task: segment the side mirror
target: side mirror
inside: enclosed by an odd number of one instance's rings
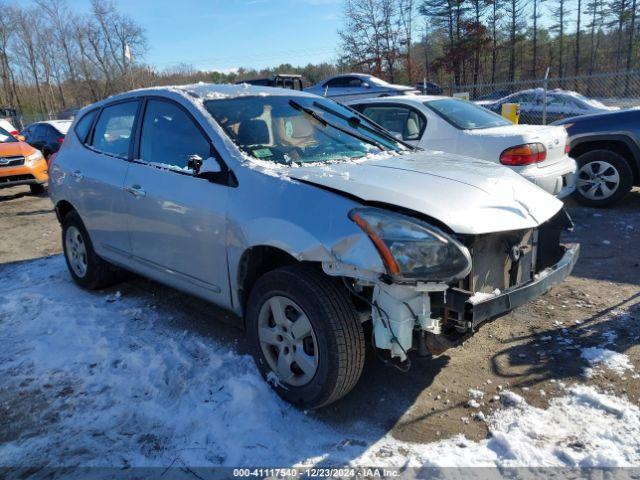
[[[209,157],[202,162],[200,167],[198,170],[198,175],[203,176],[203,174],[214,174],[221,173],[222,169],[220,164],[214,157]]]
[[[362,86],[365,88],[371,88],[371,85],[370,84],[366,82],[362,82]]]
[[[21,142],[24,142],[25,141],[25,137],[22,135],[16,135],[16,139]]]

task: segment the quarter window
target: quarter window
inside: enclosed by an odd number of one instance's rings
[[[84,143],[87,137],[90,128],[97,113],[97,109],[87,113],[76,123],[75,130],[77,136],[80,141]]]
[[[105,107],[102,111],[94,129],[93,140],[92,146],[97,150],[104,153],[124,158],[128,157],[129,150],[132,136],[132,131],[136,113],[138,106],[138,101],[121,103]]]
[[[400,138],[406,141],[410,141],[419,140],[426,124],[424,117],[413,109],[399,106],[366,106],[361,112],[373,121],[396,135]]]
[[[199,129],[189,115],[176,105],[170,102],[155,100],[149,100],[144,115],[140,148],[140,156],[143,161],[184,170],[191,169],[190,160],[197,159],[203,160],[210,156],[211,148],[209,141]]]

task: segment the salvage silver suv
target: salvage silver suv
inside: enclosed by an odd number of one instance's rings
[[[351,109],[315,95],[271,88],[198,84],[191,86],[140,90],[117,95],[86,108],[79,114],[51,168],[51,197],[62,226],[64,252],[71,276],[83,288],[98,289],[116,282],[124,268],[235,311],[251,342],[259,371],[284,399],[306,408],[317,408],[338,400],[352,389],[360,377],[365,357],[365,330],[381,354],[401,368],[407,367],[410,349],[436,355],[467,338],[482,323],[540,295],[571,272],[578,255],[578,244],[561,245],[561,233],[572,226],[561,202],[508,169],[491,163],[462,161],[455,156],[413,149]]]

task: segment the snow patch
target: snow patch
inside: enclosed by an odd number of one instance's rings
[[[626,355],[608,349],[597,347],[589,347],[581,350],[581,357],[588,362],[593,367],[602,366],[607,368],[621,377],[627,370],[632,370],[635,368]],[[589,377],[590,377],[598,373],[596,368],[587,368],[584,373]]]
[[[501,292],[499,289],[495,289],[494,291],[489,293],[481,292],[477,292],[466,301],[468,301],[473,304],[477,304],[489,299],[497,296],[501,294]]]
[[[473,420],[486,422],[491,437],[477,443],[459,436],[426,445],[403,442],[368,422],[367,415],[348,425],[331,426],[313,413],[306,414],[283,402],[260,376],[250,356],[238,354],[232,347],[197,329],[186,329],[191,317],[177,305],[154,307],[153,294],[128,288],[114,302],[106,302],[107,293],[82,291],[71,283],[62,256],[0,266],[0,379],[0,403],[15,412],[6,422],[14,436],[0,445],[0,465],[156,466],[278,466],[299,465],[431,467],[468,466],[570,466],[631,466],[640,464],[640,409],[624,398],[616,398],[585,386],[571,387],[563,397],[551,399],[547,409],[532,408],[516,393],[502,390],[501,397],[508,405],[492,414],[473,412]]]

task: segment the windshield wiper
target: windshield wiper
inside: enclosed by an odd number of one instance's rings
[[[325,112],[347,121],[352,128],[360,128],[374,134],[380,135],[394,143],[398,143],[411,150],[415,150],[417,148],[395,137],[382,127],[369,119],[358,111],[348,106],[342,105],[357,116],[346,116],[341,113],[314,101],[314,106],[316,106]],[[364,120],[376,128],[372,128],[362,123],[362,120]]]
[[[304,113],[320,123],[324,126],[329,126],[341,132],[358,139],[359,140],[374,146],[382,151],[389,150],[378,142],[365,136],[359,134],[328,121],[312,109],[304,106],[292,99],[289,100],[289,105],[293,108]]]

